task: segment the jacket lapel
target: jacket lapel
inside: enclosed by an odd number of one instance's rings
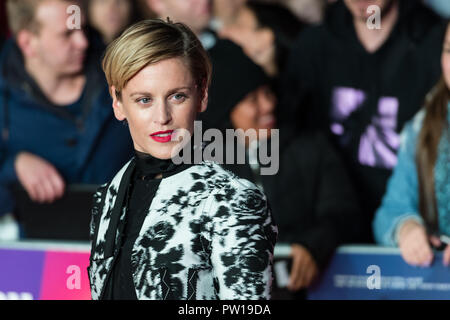
[[[108,257],[115,255],[116,251],[117,239],[118,232],[119,222],[126,212],[126,208],[124,207],[124,203],[131,177],[135,167],[135,163],[134,158],[124,173],[121,180],[112,212],[108,228],[106,232],[105,239],[105,256]]]
[[[97,237],[95,243],[95,248],[93,254],[93,259],[96,260],[108,258],[114,255],[117,227],[121,217],[123,204],[130,179],[135,166],[135,162],[133,158],[129,163],[124,166],[114,178],[111,182],[106,192],[107,192],[102,208],[100,221],[99,223]]]
[[[135,167],[135,162],[133,158],[127,165],[125,165],[112,181],[108,189],[103,207],[102,214],[100,221],[99,230],[95,244],[93,259],[88,270],[91,284],[91,295],[94,300],[102,299],[105,293],[106,285],[114,265],[115,256],[118,247],[116,242],[117,238],[119,221],[126,212],[126,208],[122,208],[133,171]]]

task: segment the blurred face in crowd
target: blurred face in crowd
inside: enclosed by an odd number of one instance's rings
[[[208,25],[211,18],[211,0],[147,0],[148,7],[164,20],[168,17],[174,22],[181,22],[185,24],[193,30],[197,34],[201,33]]]
[[[89,0],[89,19],[93,27],[97,29],[103,36],[106,42],[110,42],[122,31],[123,31],[130,22],[132,11],[132,7],[131,0]]]
[[[233,23],[237,16],[240,10],[247,1],[248,0],[214,0],[213,3],[214,11],[214,15],[220,19],[224,24]]]
[[[36,62],[59,75],[74,74],[82,71],[84,63],[86,50],[88,47],[88,42],[85,36],[82,28],[71,30],[67,27],[67,22],[70,16],[66,11],[70,5],[76,5],[76,2],[70,2],[51,0],[43,2],[37,9],[35,18],[39,28],[38,32],[33,32],[25,30],[19,32],[18,37],[24,41],[18,41],[26,44],[22,47],[25,57],[36,60]]]
[[[274,112],[277,100],[275,95],[269,86],[262,86],[250,93],[237,105],[233,109],[230,116],[231,117],[231,121],[235,129],[242,129],[245,131],[249,129],[254,129],[258,130],[263,129],[268,129],[268,137],[270,137],[271,132],[276,126],[276,120]]]
[[[450,25],[448,25],[443,47],[443,50],[441,60],[443,74],[447,87],[450,88]]]
[[[276,55],[275,36],[272,30],[266,27],[260,28],[256,17],[250,9],[244,7],[239,12],[234,23],[233,24],[225,25],[219,32],[219,36],[229,39],[242,47],[247,56],[251,58],[255,63],[262,67],[267,74],[271,76],[275,75],[277,72],[275,59]]]
[[[194,129],[194,122],[198,112],[203,112],[207,105],[207,93],[200,94],[190,70],[182,58],[171,58],[149,65],[143,69],[129,81],[121,93],[121,101],[115,98],[113,104],[116,117],[119,121],[127,120],[136,151],[149,154],[160,159],[168,159],[172,158],[174,148],[180,147],[179,137],[181,133],[189,132],[191,136]],[[114,92],[114,86],[111,91]]]
[[[364,20],[368,19],[374,12],[367,12],[368,6],[375,5],[379,7],[382,15],[387,10],[390,8],[395,0],[344,0],[344,2],[354,18]]]

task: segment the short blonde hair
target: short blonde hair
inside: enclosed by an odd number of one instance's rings
[[[121,100],[121,93],[131,79],[144,68],[149,65],[168,59],[175,58],[184,58],[187,63],[196,84],[201,94],[210,86],[212,67],[208,54],[195,34],[185,25],[181,23],[174,23],[157,19],[149,19],[137,23],[125,30],[123,34],[109,45],[104,56],[102,64],[109,87],[114,86],[116,90],[115,95],[117,99]]]

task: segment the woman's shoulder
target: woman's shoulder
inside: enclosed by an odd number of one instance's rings
[[[105,193],[109,190],[113,193],[117,193],[121,182],[123,177],[126,172],[130,167],[132,165],[133,159],[132,159],[126,163],[116,174],[111,180],[99,186],[94,194],[94,201],[99,199],[103,197]]]
[[[206,184],[208,189],[208,195],[205,199],[205,203],[204,210],[212,217],[214,221],[222,223],[225,220],[237,227],[242,226],[248,226],[249,219],[253,219],[253,223],[263,226],[272,227],[273,221],[272,222],[270,207],[266,196],[262,190],[253,183],[248,180],[241,178],[214,162],[205,161],[192,167],[192,174],[199,174],[198,178],[203,179],[202,184]]]
[[[226,169],[218,163],[210,161],[204,161],[200,163],[193,165],[187,172],[193,179],[197,180],[201,180],[205,182],[210,188],[216,189],[220,189],[228,187],[233,187],[237,190],[248,189],[259,189],[256,185],[249,181],[245,179],[239,177],[232,172]]]
[[[415,150],[416,141],[421,130],[426,113],[426,110],[423,108],[417,112],[413,118],[406,122],[401,132],[400,138],[401,144],[401,150]]]
[[[415,114],[413,118],[406,123],[405,127],[418,133],[421,130],[426,113],[426,112],[425,108],[422,108]]]

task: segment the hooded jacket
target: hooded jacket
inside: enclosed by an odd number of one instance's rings
[[[0,59],[0,126],[2,134],[0,144],[0,214],[12,209],[12,201],[8,186],[18,181],[14,167],[14,162],[18,153],[26,151],[45,159],[54,165],[67,183],[101,184],[111,179],[114,175],[132,155],[132,144],[128,129],[114,118],[107,86],[99,65],[101,55],[89,52],[85,67],[86,84],[81,96],[76,103],[63,107],[53,105],[44,95],[36,83],[25,70],[23,56],[12,38],[5,44]]]
[[[239,101],[245,98],[245,96],[268,82],[268,79],[263,70],[248,57],[238,45],[228,40],[220,39],[216,39],[215,45],[208,50],[209,55],[213,66],[211,84],[208,94],[208,106],[205,112],[199,114],[199,120],[201,120],[205,129],[210,128],[216,128],[221,129],[230,128],[230,124],[227,120],[231,111]]]
[[[400,132],[405,124],[421,107],[426,95],[437,81],[441,73],[440,61],[445,25],[439,17],[416,0],[399,0],[399,15],[397,23],[386,42],[374,53],[367,53],[357,37],[351,13],[341,0],[330,6],[323,25],[311,27],[302,32],[294,45],[283,80],[282,93],[281,125],[292,124],[299,129],[320,128],[330,136],[343,156],[359,195],[365,215],[365,240],[372,241],[370,223],[384,193],[387,180],[397,161],[397,152],[400,141]]]

